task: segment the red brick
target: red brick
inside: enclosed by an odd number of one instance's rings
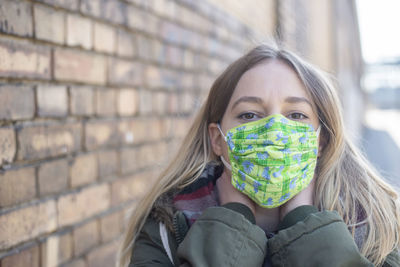
[[[133,200],[137,200],[143,197],[150,190],[153,183],[153,177],[149,177],[149,173],[141,173],[130,177],[122,179],[117,180],[111,184],[111,204],[116,205],[124,203]]]
[[[18,170],[8,171],[3,174],[0,174],[0,207],[18,204],[32,199],[36,196],[36,190],[35,173],[34,168],[27,168]]]
[[[78,256],[82,254],[99,243],[100,239],[99,235],[98,222],[96,221],[92,221],[90,222],[85,224],[73,230],[73,240],[74,256]]]
[[[108,209],[110,204],[110,195],[109,186],[105,184],[101,184],[87,188],[78,192],[62,196],[58,200],[57,206],[58,208],[58,221],[61,227],[73,224],[88,218],[100,212],[102,212]]]
[[[95,100],[96,106],[96,114],[100,116],[111,116],[115,114],[116,112],[116,93],[114,90],[110,89],[97,89],[96,92],[96,102]]]
[[[24,86],[20,86],[6,85],[4,86],[0,86],[0,120],[2,119],[9,120],[28,119],[33,117],[35,110],[34,101],[34,92],[32,87]]]
[[[48,116],[55,116],[59,117],[66,116],[68,111],[68,99],[67,90],[65,86],[46,85],[39,85],[37,88],[37,97],[38,115],[43,117]]]
[[[88,266],[91,267],[104,267],[115,266],[117,252],[119,247],[119,243],[115,243],[114,242],[107,244],[95,249],[89,253],[87,257],[88,261]]]
[[[60,7],[72,10],[77,10],[78,8],[79,0],[37,0],[41,2],[47,3],[53,6]]]
[[[98,154],[98,167],[99,177],[103,180],[104,180],[116,174],[117,172],[117,165],[118,163],[117,152],[113,151],[100,151]]]
[[[48,201],[29,206],[0,215],[0,223],[2,231],[0,231],[0,250],[6,249],[25,241],[35,238],[40,235],[54,231],[57,227],[57,221],[56,206],[54,200],[48,200]]]
[[[109,71],[108,80],[110,84],[120,85],[124,85],[133,86],[142,84],[142,77],[143,69],[142,71],[143,66],[137,61],[117,59],[113,59],[109,60]]]
[[[65,14],[52,8],[50,8],[40,5],[35,4],[34,7],[35,34],[37,39],[63,44],[64,42],[64,35],[65,37],[64,28]]]
[[[122,226],[121,215],[123,215],[119,212],[115,212],[115,213],[110,214],[100,219],[100,221],[101,239],[103,243],[110,241],[120,235],[122,231]]]
[[[24,267],[28,266],[33,267],[39,267],[39,247],[37,246],[33,246],[18,253],[7,257],[1,260],[1,264],[0,265],[3,267]]]
[[[16,140],[15,133],[13,129],[14,128],[3,127],[5,128],[0,128],[0,167],[4,164],[13,162],[16,152]]]
[[[59,124],[53,123],[55,124],[42,125],[44,124],[22,126],[17,135],[18,137],[19,149],[17,153],[18,159],[26,160],[43,158],[67,154],[79,150],[81,145],[81,125],[77,123],[67,123]]]
[[[38,167],[38,172],[39,192],[40,196],[57,193],[62,191],[68,188],[68,164],[66,159],[61,159],[53,161],[44,163]]]
[[[0,62],[0,77],[8,77],[20,78],[24,77],[29,78],[33,78],[50,79],[50,52],[49,48],[32,44],[27,42],[11,39],[0,38],[0,54],[3,58]]]
[[[73,14],[67,14],[67,36],[66,34],[67,42],[68,46],[78,46],[82,47],[86,49],[91,49],[93,41],[92,38],[92,33],[93,29],[92,23],[89,19]]]
[[[120,89],[118,95],[118,111],[119,115],[124,116],[130,116],[136,114],[138,110],[139,99],[138,98],[138,94],[137,90],[133,89]]]
[[[71,165],[70,170],[71,187],[75,187],[87,184],[93,182],[97,179],[98,173],[97,171],[98,169],[96,156],[93,154],[87,154],[81,155],[76,157]]]
[[[0,7],[0,12],[1,16],[0,21],[0,32],[19,35],[26,36],[32,36],[33,34],[32,16],[31,7],[29,3],[17,0],[9,1],[11,0],[2,0]]]
[[[101,147],[111,146],[116,144],[119,142],[118,137],[118,133],[116,127],[115,121],[106,120],[108,121],[93,121],[86,123],[85,128],[85,145],[86,149],[91,150]]]
[[[94,112],[94,96],[93,89],[89,87],[78,87],[74,86],[69,89],[70,101],[70,110],[71,114],[81,116],[86,115],[88,116],[93,114]]]
[[[126,31],[122,30],[118,30],[117,37],[117,53],[119,56],[132,57],[137,53],[135,53],[136,45],[135,40],[133,35]]]
[[[54,71],[55,79],[63,81],[68,81],[83,82],[95,84],[105,84],[106,78],[106,63],[105,58],[101,55],[96,55],[89,53],[82,52],[74,50],[66,50],[56,49],[54,53],[55,67]]]
[[[114,53],[116,45],[116,34],[113,28],[113,27],[110,26],[106,24],[100,23],[95,23],[94,26],[94,49],[101,52],[110,53]]]
[[[53,235],[49,237],[42,243],[40,247],[41,251],[41,267],[47,267],[58,266],[58,264],[62,263],[72,258],[72,238],[70,233],[64,233],[62,234]]]

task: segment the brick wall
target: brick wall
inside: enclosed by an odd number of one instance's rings
[[[127,214],[150,186],[166,159],[184,134],[194,112],[199,106],[216,76],[228,64],[244,52],[253,37],[251,29],[206,1],[132,0],[128,1],[118,0],[0,0],[0,250],[0,266],[112,266]]]
[[[149,188],[185,133],[194,113],[204,99],[212,82],[225,67],[257,42],[276,35],[289,46],[328,70],[352,75],[357,69],[336,63],[341,54],[337,52],[338,42],[345,48],[344,36],[354,36],[359,33],[345,23],[355,13],[352,9],[344,15],[338,11],[352,5],[353,1],[313,0],[313,6],[302,0],[252,0],[250,5],[248,1],[184,0],[0,0],[0,267],[39,266],[75,266],[84,267],[113,265],[120,238],[126,224],[126,217]],[[347,55],[357,61],[357,44],[353,44],[352,49]],[[339,30],[331,25],[341,25]],[[324,35],[324,42],[317,42]]]

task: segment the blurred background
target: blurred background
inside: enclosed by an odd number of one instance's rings
[[[400,16],[395,14],[400,8],[397,0],[247,0],[0,0],[0,266],[66,266],[70,267],[113,266],[117,249],[130,212],[155,181],[157,175],[180,142],[215,78],[233,61],[260,42],[274,40],[299,54],[335,77],[343,107],[348,134],[390,183],[398,186],[400,169],[400,44],[396,31]]]

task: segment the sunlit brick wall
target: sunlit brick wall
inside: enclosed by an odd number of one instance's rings
[[[194,112],[198,109],[212,82],[220,71],[245,51],[253,39],[252,29],[207,1],[129,0],[0,0],[0,250],[0,267],[34,266],[113,266],[120,236],[125,226],[125,217],[151,185],[162,166],[172,154],[188,127]]]

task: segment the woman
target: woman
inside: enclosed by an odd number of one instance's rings
[[[205,105],[201,109],[175,157],[161,175],[158,182],[137,208],[131,218],[120,255],[119,266],[215,266],[400,266],[400,257],[397,250],[399,243],[399,206],[396,192],[376,174],[344,134],[343,123],[338,98],[333,87],[324,74],[292,53],[265,45],[260,45],[230,65],[214,82]]]

